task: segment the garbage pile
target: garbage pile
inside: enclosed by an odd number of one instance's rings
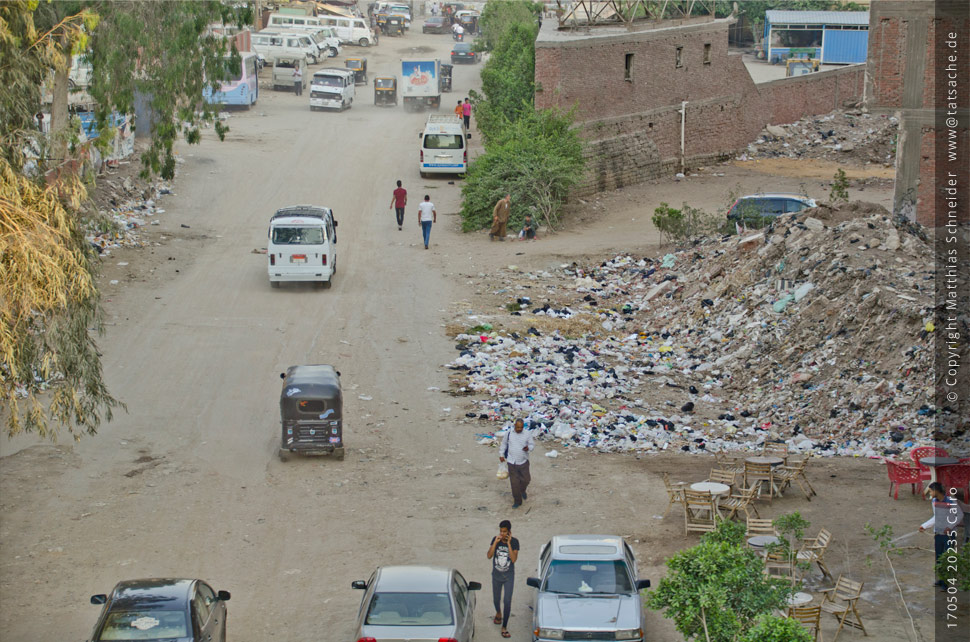
[[[162,195],[173,194],[171,184],[158,178],[149,185],[137,176],[119,175],[99,178],[97,187],[92,197],[101,217],[88,222],[86,238],[99,253],[115,248],[124,247],[142,247],[145,243],[138,230],[148,225],[158,225],[159,221],[153,217],[166,211],[157,205]]]
[[[466,420],[506,423],[513,417],[525,418],[540,438],[607,451],[714,451],[758,449],[765,440],[784,439],[793,450],[826,455],[883,455],[932,441],[933,303],[933,250],[911,225],[896,221],[879,205],[855,203],[838,209],[823,206],[785,217],[763,231],[707,241],[660,258],[617,257],[594,266],[563,265],[553,274],[508,272],[506,276],[507,313],[456,335],[460,356],[450,363],[452,395],[478,395]],[[482,444],[494,440],[494,432],[482,432]],[[546,300],[532,301],[544,289]]]
[[[856,111],[845,112],[836,111],[823,116],[811,116],[787,125],[768,125],[758,139],[749,145],[744,156],[748,159],[781,157],[796,158],[817,158],[842,161],[853,160],[859,163],[892,166],[895,160],[895,148],[898,129],[898,120],[895,116],[873,115]]]

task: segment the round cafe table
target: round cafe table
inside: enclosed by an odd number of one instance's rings
[[[959,460],[953,457],[939,456],[928,456],[919,459],[919,463],[930,468],[931,479],[931,483],[937,481],[937,468],[959,464]]]
[[[814,600],[812,595],[804,592],[797,592],[787,599],[790,607],[799,607],[810,603]]]
[[[760,535],[748,538],[747,542],[752,548],[763,549],[769,545],[778,544],[780,541],[777,536],[767,535]]]
[[[755,456],[746,458],[745,461],[754,464],[769,464],[773,467],[778,466],[784,463],[784,459],[779,457],[771,456]]]
[[[690,489],[696,492],[709,492],[715,497],[728,494],[730,491],[730,486],[721,483],[713,482],[699,482],[690,485]]]

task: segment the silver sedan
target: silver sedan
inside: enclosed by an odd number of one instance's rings
[[[352,588],[365,591],[358,614],[355,639],[359,642],[377,642],[388,640],[470,642],[474,636],[475,591],[482,587],[479,582],[469,582],[455,569],[425,566],[388,566],[378,568],[367,581],[360,580],[352,582]]]

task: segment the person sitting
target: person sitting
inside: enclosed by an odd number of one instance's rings
[[[455,38],[460,40],[463,39],[464,29],[460,23],[461,22],[456,22],[453,26],[453,30]]]
[[[523,226],[520,232],[520,239],[525,240],[535,240],[535,227],[531,215],[527,214],[524,219]]]

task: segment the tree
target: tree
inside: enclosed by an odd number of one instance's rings
[[[513,23],[506,28],[503,38],[496,46],[491,56],[481,70],[482,94],[471,92],[478,126],[486,143],[520,116],[534,110],[535,40],[537,29],[533,23]]]
[[[481,13],[480,24],[482,35],[477,44],[482,51],[493,51],[499,43],[503,41],[507,32],[514,24],[537,24],[537,19],[543,9],[542,3],[525,0],[513,0],[515,1],[492,2],[487,3]]]
[[[667,561],[668,574],[660,580],[657,590],[650,592],[647,603],[650,608],[664,611],[664,616],[673,619],[677,630],[687,639],[697,638],[709,642],[736,642],[756,624],[756,618],[783,607],[792,592],[786,581],[765,576],[763,561],[755,552],[743,545],[743,529],[730,522],[721,522],[713,533],[703,536],[698,545],[680,552]]]
[[[514,225],[521,221],[525,213],[534,213],[537,222],[553,228],[558,224],[560,208],[570,188],[581,178],[584,164],[582,143],[576,131],[570,128],[573,118],[572,113],[564,114],[556,110],[544,110],[540,112],[529,111],[496,134],[496,138],[488,144],[486,153],[471,162],[463,187],[462,226],[465,231],[480,229],[491,224],[492,208],[495,202],[507,193],[512,194],[512,215],[509,221]]]

